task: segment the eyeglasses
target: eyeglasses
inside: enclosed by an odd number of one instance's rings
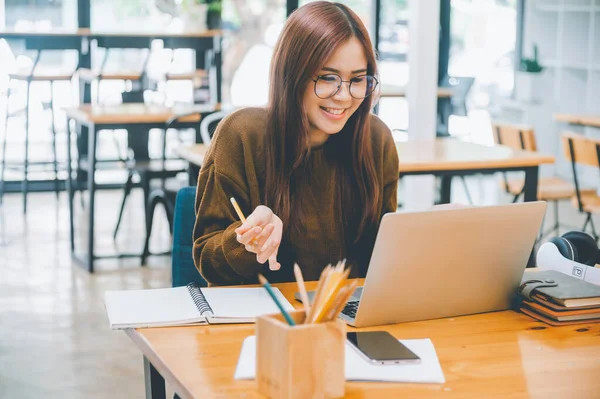
[[[344,81],[339,75],[333,74],[319,75],[318,77],[312,80],[315,82],[314,91],[317,97],[324,99],[329,98],[337,94],[341,88],[343,83],[349,83],[349,92],[352,97],[358,99],[363,99],[369,96],[375,89],[378,84],[378,80],[373,75],[362,75],[354,77],[348,81]]]

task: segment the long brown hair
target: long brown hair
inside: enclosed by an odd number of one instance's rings
[[[306,171],[303,167],[310,153],[309,124],[303,105],[303,97],[308,84],[312,84],[312,79],[338,47],[352,38],[358,39],[362,45],[367,62],[367,74],[376,75],[376,60],[367,30],[356,14],[345,5],[320,1],[304,5],[290,15],[276,44],[271,64],[267,130],[265,143],[266,163],[265,202],[283,221],[285,235],[300,226],[304,217],[301,204],[296,203],[294,193],[302,174]],[[342,203],[342,218],[348,243],[358,241],[368,227],[376,223],[378,215],[378,205],[381,195],[378,190],[378,182],[371,143],[369,116],[372,97],[368,96],[347,122],[341,132],[328,138],[327,146],[336,150],[331,152],[336,161],[336,168],[342,176],[335,180]]]

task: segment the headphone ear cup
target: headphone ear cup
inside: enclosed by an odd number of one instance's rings
[[[561,255],[568,259],[573,261],[577,261],[578,257],[577,250],[568,240],[562,237],[553,237],[548,241],[556,245]]]
[[[572,244],[572,246],[576,249],[577,253],[578,262],[591,266],[595,265],[598,258],[598,247],[594,239],[589,235],[583,232],[575,231],[565,233],[562,237]]]

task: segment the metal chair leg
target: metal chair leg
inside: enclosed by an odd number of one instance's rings
[[[555,231],[557,236],[560,235],[560,231],[559,212],[559,204],[558,200],[555,200],[554,203],[554,207],[555,225],[555,229],[552,231]]]
[[[597,235],[596,231],[592,217],[592,215],[593,214],[589,213],[589,219],[592,231],[593,236],[597,244],[600,237]]]
[[[50,80],[50,101],[51,121],[52,141],[54,168],[54,175],[55,177],[54,182],[55,194],[58,201],[59,197],[59,185],[58,166],[58,162],[56,140],[56,133],[57,135],[55,124],[54,105],[53,100],[54,86],[54,82]]]
[[[113,239],[116,239],[117,234],[119,229],[126,202],[127,199],[130,193],[133,186],[133,177],[134,173],[130,171],[127,178],[124,189],[124,194],[120,209],[118,218],[113,235]]]
[[[141,260],[142,266],[144,266],[147,258],[150,254],[149,248],[149,244],[152,228],[153,218],[156,207],[159,203],[163,204],[169,225],[170,233],[173,234],[173,227],[174,207],[172,201],[164,190],[160,189],[155,189],[150,194],[147,203],[146,226],[146,234],[143,253],[142,252]]]
[[[150,255],[149,247],[149,243],[152,229],[153,217],[156,205],[160,202],[160,198],[154,195],[150,195],[147,199],[146,204],[146,235],[145,239],[144,248],[141,257],[141,262],[142,266],[145,266],[147,257]]]
[[[587,226],[591,219],[591,213],[587,213],[587,216],[584,224],[582,228],[582,231],[586,231]]]
[[[25,148],[24,171],[24,176],[22,184],[23,194],[23,213],[26,214],[27,206],[28,183],[29,151],[29,129],[30,125],[29,116],[30,99],[31,89],[31,81],[27,80],[27,84],[25,112]]]
[[[6,146],[8,138],[9,109],[9,101],[11,93],[10,86],[11,82],[9,79],[7,92],[6,96],[5,119],[5,124],[3,140],[2,147],[2,154],[0,176],[0,205],[3,201],[3,197],[5,189],[5,180],[6,158]]]
[[[539,234],[538,241],[539,241],[549,234],[553,232],[554,232],[557,237],[560,233],[560,227],[559,216],[558,212],[559,202],[558,200],[554,200],[554,214],[554,223],[551,228],[545,231],[543,229],[544,224],[546,217],[543,218],[540,231],[540,236]],[[585,229],[585,224],[583,229],[584,231]],[[586,220],[586,224],[587,226],[587,222]]]
[[[473,205],[473,202],[469,191],[468,188],[465,177],[463,176],[461,176],[461,181],[462,181],[466,196],[470,205]]]

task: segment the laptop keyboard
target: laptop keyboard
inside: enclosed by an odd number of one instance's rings
[[[353,319],[355,318],[359,303],[359,300],[356,300],[348,302],[342,311],[343,314]]]

